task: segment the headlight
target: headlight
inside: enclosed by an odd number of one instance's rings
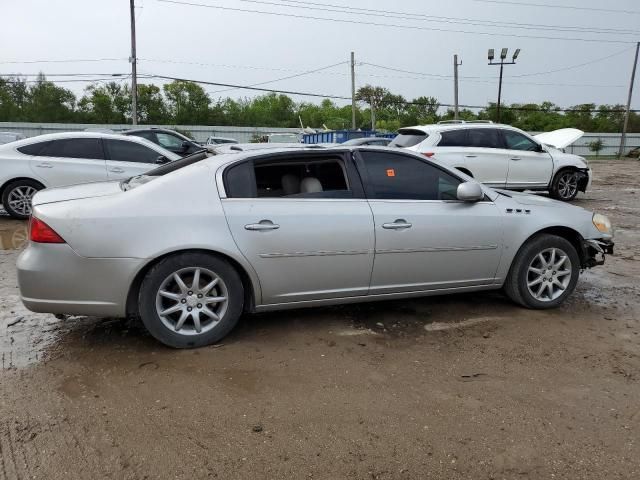
[[[593,216],[592,221],[597,230],[603,233],[612,234],[612,226],[610,220],[606,216],[601,214],[595,213]]]

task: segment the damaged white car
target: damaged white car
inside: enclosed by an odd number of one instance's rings
[[[389,146],[402,147],[422,154],[435,161],[457,169],[490,187],[517,190],[548,191],[554,199],[566,201],[573,200],[579,192],[586,192],[590,187],[592,174],[586,160],[580,156],[566,153],[561,150],[580,138],[585,133],[577,129],[567,128],[532,136],[521,130],[510,126],[481,121],[453,121],[430,125],[401,128],[398,135]]]

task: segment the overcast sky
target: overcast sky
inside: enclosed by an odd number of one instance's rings
[[[499,68],[487,66],[487,48],[523,49],[515,65],[506,66],[502,100],[508,103],[552,101],[563,107],[588,102],[603,104],[625,103],[636,41],[640,40],[640,5],[638,0],[459,0],[444,2],[437,0],[406,0],[402,2],[375,0],[174,0],[180,4],[157,0],[136,0],[138,73],[166,75],[222,83],[252,85],[343,62],[338,66],[311,74],[263,85],[270,88],[346,96],[350,96],[349,51],[356,52],[356,85],[376,84],[409,98],[424,95],[435,96],[442,103],[453,102],[453,54],[458,54],[461,61],[460,104],[483,105],[496,99]],[[91,74],[129,73],[130,46],[129,0],[0,0],[3,22],[0,31],[0,73]],[[239,89],[216,93],[221,87],[206,86],[212,98],[250,96],[257,93]],[[69,82],[60,84],[80,94],[86,84]],[[640,88],[631,106],[640,107]],[[43,61],[61,61],[56,63],[8,63]],[[91,62],[72,62],[81,60],[114,59]],[[568,7],[535,6],[531,4],[545,4]],[[593,62],[578,68],[566,68],[588,62]],[[387,71],[364,63],[388,67]],[[73,77],[49,77],[65,81]],[[162,81],[141,79],[142,83]]]

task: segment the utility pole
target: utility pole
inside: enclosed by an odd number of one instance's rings
[[[130,0],[130,11],[131,33],[131,53],[130,60],[132,67],[132,87],[131,91],[132,99],[132,124],[137,126],[137,81],[136,48],[135,19],[135,0]]]
[[[628,122],[630,113],[630,109],[632,98],[633,90],[635,79],[636,70],[640,48],[640,42],[637,42],[635,54],[630,83],[627,103],[625,113],[622,133],[619,153],[619,157],[623,157],[625,148],[626,140],[626,135],[628,126]]]
[[[458,56],[456,53],[454,56],[454,119],[457,120],[459,119],[459,106],[458,91],[458,66],[462,66],[462,62],[458,63]]]
[[[516,49],[513,55],[511,62],[504,62],[507,56],[508,50],[507,48],[502,48],[500,56],[500,62],[493,62],[494,58],[494,49],[488,49],[488,58],[489,62],[488,65],[500,65],[499,84],[498,94],[497,109],[497,122],[500,123],[501,117],[501,94],[503,74],[503,69],[504,65],[510,65],[515,64],[520,52],[520,48]]]
[[[355,130],[356,128],[356,111],[355,88],[355,58],[353,50],[351,53],[351,92],[352,114],[352,129]]]

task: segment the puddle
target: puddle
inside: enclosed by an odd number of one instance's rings
[[[28,240],[28,229],[27,222],[0,216],[0,250],[20,250],[25,247]]]

